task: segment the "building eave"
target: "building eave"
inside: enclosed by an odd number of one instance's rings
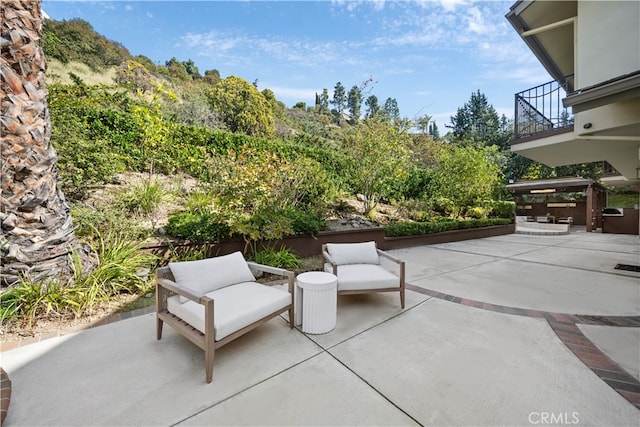
[[[572,107],[574,113],[577,113],[604,105],[640,96],[640,69],[634,72],[590,87],[577,90],[566,97],[562,101],[565,108]]]

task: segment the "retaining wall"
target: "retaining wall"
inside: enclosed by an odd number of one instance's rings
[[[358,229],[343,231],[324,231],[315,236],[295,236],[276,241],[270,241],[265,244],[278,249],[287,247],[302,257],[320,256],[322,244],[327,243],[353,243],[369,241],[375,241],[378,248],[385,250],[466,240],[509,234],[515,233],[515,224],[449,231],[424,235],[396,237],[384,237],[384,228],[376,228]],[[207,247],[207,256],[216,256],[244,250],[245,242],[241,239],[231,239],[223,242],[203,245],[186,242],[171,242],[145,245],[144,248],[152,251],[158,255],[168,257],[172,249],[176,251]],[[259,242],[258,248],[262,247],[265,243]]]

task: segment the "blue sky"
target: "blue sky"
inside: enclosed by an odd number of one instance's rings
[[[388,97],[396,98],[402,117],[413,118],[427,114],[437,121],[442,134],[451,116],[478,90],[485,94],[498,112],[512,118],[514,93],[552,80],[504,17],[513,1],[434,0],[426,1],[166,1],[77,1],[43,0],[43,11],[56,20],[80,18],[89,22],[97,32],[124,45],[134,55],[141,54],[160,64],[173,57],[181,61],[193,59],[202,74],[206,70],[217,69],[223,78],[234,74],[252,83],[257,78],[259,89],[269,88],[289,107],[301,100],[313,106],[316,94],[327,88],[331,97],[336,82],[340,82],[348,89],[373,77],[371,93],[377,96],[381,106]]]

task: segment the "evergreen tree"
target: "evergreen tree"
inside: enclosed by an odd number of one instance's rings
[[[193,61],[193,60],[189,59],[188,61],[184,61],[181,63],[185,69],[188,75],[189,75],[193,78],[191,79],[198,79],[202,78],[197,67]]]
[[[501,147],[504,145],[504,136],[501,126],[501,121],[495,109],[488,101],[485,95],[478,91],[471,94],[471,98],[462,108],[458,108],[456,115],[451,117],[453,133],[453,141],[458,143],[471,142],[482,145],[497,145]]]
[[[362,94],[359,88],[355,84],[350,90],[348,94],[347,105],[348,110],[351,116],[350,124],[355,124],[359,121],[361,113]]]
[[[318,111],[321,115],[322,114],[328,115],[330,113],[329,108],[329,100],[328,89],[324,88],[321,95],[319,96],[318,103]]]
[[[333,99],[329,102],[334,106],[335,111],[340,114],[344,111],[347,101],[347,95],[344,87],[341,82],[337,82],[334,89]]]
[[[429,124],[428,134],[435,140],[436,140],[440,139],[440,135],[439,132],[438,127],[435,121],[433,121],[433,122]]]
[[[377,97],[375,95],[371,95],[366,99],[365,104],[367,108],[366,117],[369,118],[373,118],[377,117],[380,113],[380,106],[379,106]]]
[[[389,119],[391,123],[397,122],[400,118],[400,113],[396,98],[387,98],[382,109],[382,113]]]

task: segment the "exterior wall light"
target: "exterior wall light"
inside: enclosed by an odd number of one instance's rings
[[[534,194],[549,193],[554,193],[557,191],[554,189],[538,189],[540,190],[533,189],[535,190],[530,190],[530,193]]]

